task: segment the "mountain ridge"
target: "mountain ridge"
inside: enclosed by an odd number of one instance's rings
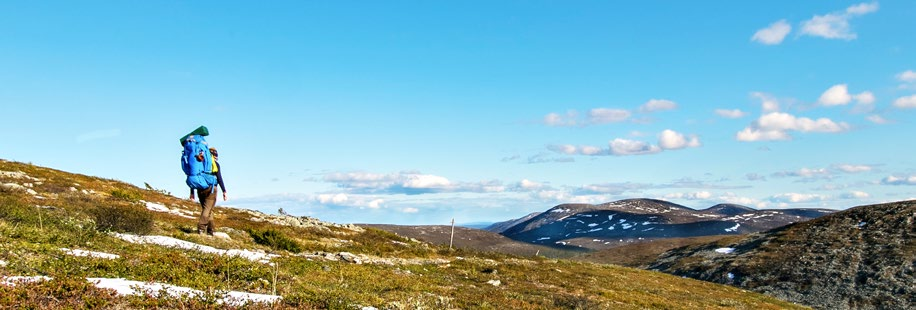
[[[566,245],[569,239],[584,238],[594,238],[606,245],[623,242],[624,238],[638,240],[664,238],[676,238],[721,235],[734,235],[760,231],[806,220],[834,212],[827,209],[767,209],[759,210],[735,204],[719,204],[699,210],[659,199],[634,198],[599,204],[561,204],[537,214],[530,214],[524,218],[502,222],[508,224],[517,223],[501,230],[501,234],[516,240],[537,244],[546,244],[550,243]],[[596,245],[599,249],[604,246]]]

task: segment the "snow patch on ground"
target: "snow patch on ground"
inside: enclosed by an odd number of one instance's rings
[[[199,244],[174,238],[163,236],[139,236],[127,234],[113,233],[114,236],[131,243],[140,244],[154,244],[169,247],[188,250],[193,250],[205,253],[229,256],[237,256],[263,263],[269,263],[271,258],[279,257],[279,255],[253,251],[236,249],[225,250]]]
[[[570,209],[554,209],[556,210],[552,210],[549,212],[556,213],[565,213],[570,211]]]
[[[87,278],[87,281],[102,289],[111,289],[120,295],[140,295],[145,294],[156,296],[162,291],[174,297],[194,297],[203,296],[206,292],[189,288],[160,283],[133,281],[120,278]],[[233,306],[242,306],[248,303],[273,303],[281,300],[282,296],[250,293],[234,291],[229,291],[221,294],[221,298],[217,300],[217,303]],[[49,281],[53,279],[46,276],[5,276],[0,279],[0,285],[14,286],[18,284],[31,283],[43,281]]]
[[[736,232],[739,228],[741,225],[740,223],[736,223],[736,225],[735,226],[730,228],[724,229],[727,232]]]
[[[115,290],[120,295],[136,295],[149,294],[154,296],[160,292],[165,292],[171,296],[176,297],[184,296],[191,297],[203,296],[205,292],[185,287],[181,287],[162,283],[133,281],[119,278],[114,279],[106,278],[87,278],[87,280],[100,288],[111,289]],[[242,306],[247,303],[275,303],[283,298],[280,296],[250,293],[234,291],[222,293],[222,297],[217,302],[221,304],[225,304],[233,306]]]
[[[719,248],[715,250],[716,253],[725,254],[732,254],[735,250],[735,248]]]
[[[537,241],[549,240],[552,238],[550,237],[544,237],[537,239]]]
[[[81,257],[87,257],[109,259],[117,259],[121,257],[119,255],[100,252],[89,251],[76,249],[61,248],[60,250],[69,255]]]
[[[0,285],[13,286],[13,285],[31,283],[51,280],[52,278],[45,276],[5,276],[0,278]]]
[[[189,211],[178,209],[171,209],[159,203],[149,202],[141,200],[141,202],[145,204],[147,209],[156,212],[168,213],[182,217],[191,219],[195,219],[196,217],[185,214],[191,212]]]

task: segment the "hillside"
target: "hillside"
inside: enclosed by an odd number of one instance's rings
[[[557,206],[503,230],[501,234],[516,240],[538,244],[574,245],[594,249],[602,249],[655,239],[676,238],[722,235],[735,235],[761,231],[815,218],[833,212],[832,210],[814,209],[759,210],[737,205],[720,204],[704,210],[696,210],[666,201],[650,199],[628,199],[598,205],[582,204],[565,204]]]
[[[371,228],[333,224],[306,217],[268,215],[259,212],[218,207],[215,216],[218,238],[193,234],[197,204],[151,188],[142,189],[122,182],[63,172],[27,164],[0,160],[0,297],[0,308],[182,308],[189,309],[218,308],[373,309],[633,309],[656,308],[681,309],[771,309],[802,308],[793,304],[735,288],[643,270],[581,262],[448,249]]]
[[[648,240],[585,253],[573,257],[570,259],[606,264],[614,264],[628,267],[639,268],[644,268],[657,259],[661,255],[670,250],[681,247],[700,244],[710,243],[729,236],[716,235],[718,236],[709,236],[682,238],[669,238]]]
[[[901,202],[857,207],[813,220],[743,237],[731,237],[712,243],[681,248],[670,251],[651,264],[649,268],[683,276],[737,286],[823,309],[911,309],[916,307],[916,207],[916,201]]]

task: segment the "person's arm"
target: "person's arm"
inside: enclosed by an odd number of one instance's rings
[[[189,200],[193,200],[192,201],[195,199],[195,195],[193,187],[191,190],[190,188],[190,193]]]
[[[217,171],[216,175],[218,184],[222,191],[224,201],[228,200],[227,199],[227,195],[226,190],[222,176],[222,169],[220,166],[218,162],[217,163]]]

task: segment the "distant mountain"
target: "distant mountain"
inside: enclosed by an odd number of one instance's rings
[[[541,212],[535,212],[527,215],[523,217],[506,221],[494,223],[482,229],[489,231],[497,233],[501,233],[507,229],[518,224],[526,221],[532,218],[541,214]]]
[[[758,210],[743,206],[730,204],[720,204],[704,210],[696,210],[666,201],[651,199],[628,199],[598,205],[584,204],[563,204],[541,213],[529,215],[528,219],[524,218],[498,224],[507,225],[518,222],[502,230],[501,234],[513,239],[538,244],[568,245],[571,240],[590,240],[602,245],[624,241],[623,239],[643,239],[676,238],[719,235],[735,235],[761,231],[797,222],[809,220],[833,212],[832,210],[818,209]]]
[[[472,222],[470,223],[456,223],[455,225],[459,227],[471,228],[476,229],[484,230],[488,227],[494,224],[495,223],[489,222]]]
[[[677,275],[726,284],[760,292],[783,299],[823,309],[916,309],[916,210],[916,201],[901,202],[857,207],[809,221],[743,237],[724,239],[710,243],[671,250],[650,264],[649,268]]]

